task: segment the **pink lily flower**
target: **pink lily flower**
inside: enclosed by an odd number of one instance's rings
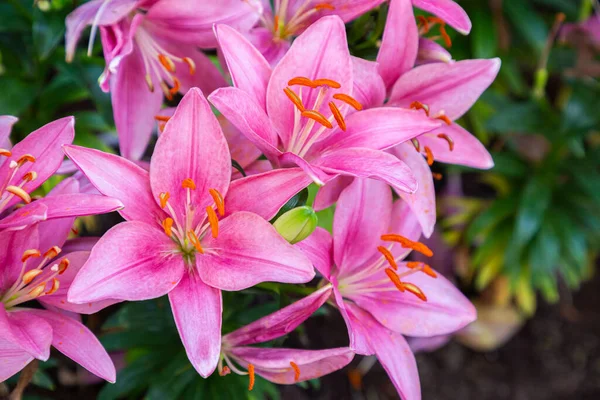
[[[325,303],[332,293],[332,285],[327,285],[308,296],[284,308],[253,322],[222,337],[222,351],[218,368],[219,374],[223,376],[233,372],[237,374],[249,376],[249,391],[254,386],[255,373],[272,382],[280,384],[292,384],[323,376],[342,368],[352,361],[354,354],[348,347],[322,350],[303,350],[284,348],[275,348],[253,347],[249,345],[270,341],[291,332]]]
[[[361,89],[365,84],[362,64],[368,62],[350,57],[343,21],[338,16],[328,16],[317,21],[295,40],[290,49],[273,70],[263,56],[239,33],[225,25],[216,25],[215,30],[235,87],[221,88],[210,94],[209,99],[221,113],[264,153],[275,169],[299,166],[319,186],[339,175],[374,178],[388,183],[401,191],[414,192],[417,188],[414,176],[406,165],[395,157],[382,151],[438,127],[441,123],[412,110],[386,107],[362,111],[364,102],[371,101]]]
[[[406,203],[400,199],[394,203],[389,186],[374,180],[355,179],[340,195],[334,218],[333,236],[319,227],[310,237],[296,245],[302,249],[325,278],[332,283],[335,303],[345,320],[349,331],[350,346],[357,354],[376,355],[392,380],[402,399],[420,399],[420,387],[414,357],[403,335],[418,337],[436,336],[456,331],[476,319],[476,310],[464,295],[442,276],[438,276],[427,264],[420,262],[404,262],[404,258],[413,250],[432,256],[430,249],[417,241],[421,233],[418,221]]]
[[[314,0],[277,0],[273,3],[269,0],[262,0],[262,7],[256,6],[257,12],[260,16],[260,22],[246,35],[271,65],[276,65],[289,49],[293,38],[299,35],[309,26],[320,18],[327,15],[336,15],[342,19],[344,23],[349,22],[383,3],[386,0],[330,0],[326,1]],[[446,22],[463,34],[468,34],[471,28],[471,23],[465,11],[452,0],[413,0],[411,4],[410,0],[405,0],[410,4],[438,16],[438,23]],[[412,16],[412,8],[409,11]]]
[[[78,216],[98,214],[114,211],[123,205],[117,200],[103,196],[84,194],[78,192],[46,197],[36,200],[29,195],[58,170],[64,156],[61,146],[72,142],[74,135],[74,119],[70,117],[60,119],[50,123],[29,134],[26,138],[11,148],[8,138],[11,125],[16,121],[16,117],[0,117],[0,143],[8,144],[7,148],[0,148],[0,231],[7,229],[14,230],[36,222],[69,216]]]
[[[230,200],[231,156],[219,124],[206,100],[199,89],[193,88],[184,97],[159,138],[151,159],[149,172],[123,158],[98,151],[75,146],[65,146],[66,153],[101,193],[120,199],[125,206],[119,213],[128,221],[111,228],[98,242],[86,263],[71,286],[68,301],[78,304],[111,299],[136,301],[155,298],[168,294],[177,326],[190,361],[203,377],[210,375],[217,366],[220,350],[222,301],[221,290],[241,290],[265,281],[304,283],[311,280],[315,273],[310,261],[298,250],[286,242],[268,222],[255,214],[245,211],[246,197],[239,198],[235,206]]]
[[[120,141],[121,155],[132,160],[140,160],[147,146],[154,124],[154,116],[158,114],[164,97],[170,100],[178,92],[185,94],[190,87],[199,87],[208,94],[218,87],[226,86],[225,80],[211,60],[197,48],[216,48],[216,43],[212,29],[213,23],[227,23],[239,29],[248,29],[254,25],[258,17],[251,6],[237,0],[219,0],[199,6],[196,1],[182,0],[175,2],[171,0],[94,0],[80,6],[67,17],[66,47],[68,61],[72,60],[78,39],[86,26],[92,25],[89,53],[99,26],[106,63],[106,68],[100,79],[100,86],[107,93],[110,89],[115,122]]]
[[[80,322],[78,314],[90,314],[116,302],[110,300],[79,305],[67,302],[67,292],[75,276],[89,257],[88,245],[80,250],[69,245],[66,241],[74,221],[74,217],[64,217],[53,220],[37,223],[20,230],[0,232],[0,360],[0,381],[4,381],[19,371],[33,359],[47,360],[52,346],[94,374],[110,382],[114,382],[116,374],[112,361],[92,332]],[[78,189],[77,180],[67,179],[57,186],[47,197],[59,197],[63,194],[76,193]],[[45,309],[26,307],[27,303],[38,300]]]

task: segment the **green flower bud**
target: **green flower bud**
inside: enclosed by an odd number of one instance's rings
[[[317,228],[318,218],[314,210],[308,206],[301,206],[288,211],[279,217],[273,224],[275,228],[289,243],[294,244],[305,239]]]

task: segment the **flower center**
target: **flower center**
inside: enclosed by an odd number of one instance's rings
[[[344,118],[350,107],[358,111],[362,110],[362,105],[355,99],[349,95],[338,92],[330,96],[328,92],[332,89],[336,90],[341,88],[341,84],[331,79],[323,78],[312,80],[305,77],[295,77],[288,82],[288,87],[282,89],[294,106],[294,125],[290,143],[288,143],[286,151],[294,153],[303,158],[314,143],[326,137],[335,131],[333,121],[342,131],[346,131],[346,124]],[[314,89],[319,89],[314,101],[310,106],[303,103],[303,88],[308,88],[307,94]],[[291,87],[297,87],[296,93]]]
[[[37,249],[30,249],[25,251],[22,256],[22,267],[18,278],[13,285],[2,295],[0,295],[0,301],[6,309],[11,308],[25,302],[47,295],[53,294],[59,289],[60,283],[57,276],[62,275],[67,269],[70,263],[68,259],[64,258],[58,263],[50,263],[51,260],[55,259],[62,249],[57,246],[54,246],[43,254],[43,258],[35,268],[27,270],[27,264],[35,259],[42,256],[41,252]]]
[[[198,208],[191,202],[191,191],[196,191],[196,184],[191,178],[187,178],[182,181],[182,188],[186,189],[186,205],[183,217],[179,220],[175,211],[169,203],[170,196],[170,192],[164,192],[159,195],[159,201],[162,209],[167,209],[170,215],[161,222],[165,234],[177,244],[178,251],[184,258],[188,265],[194,265],[196,253],[204,254],[205,250],[201,242],[204,237],[210,232],[213,238],[217,238],[219,230],[219,217],[225,216],[225,208],[224,199],[220,192],[215,189],[209,189],[209,193],[214,202],[213,205],[209,205],[205,209],[206,216],[195,224],[194,219]]]
[[[358,294],[373,293],[396,290],[411,293],[423,301],[428,301],[425,293],[415,284],[405,281],[406,278],[418,272],[422,272],[433,278],[437,278],[435,271],[428,265],[422,262],[406,262],[404,265],[409,269],[398,274],[398,262],[400,262],[400,258],[395,258],[391,250],[391,245],[388,246],[378,246],[378,250],[382,256],[356,274],[340,279],[338,288],[341,294],[350,296]],[[428,257],[433,257],[433,252],[426,245],[420,242],[416,242],[397,234],[386,234],[381,236],[381,239],[386,242],[398,243],[404,248],[416,251]],[[372,275],[383,270],[389,279],[377,280],[367,280]],[[389,282],[390,280],[396,288],[384,287],[380,286]]]
[[[36,171],[29,171],[19,179],[15,179],[18,171],[22,166],[28,162],[33,163],[36,161],[35,157],[29,154],[24,154],[16,160],[10,160],[9,169],[13,171],[7,174],[7,179],[0,185],[0,212],[2,212],[15,196],[20,198],[25,203],[29,204],[32,200],[28,192],[22,188],[25,184],[34,180],[38,177]],[[0,155],[9,158],[13,155],[9,150],[0,149]]]
[[[423,110],[428,117],[431,117],[430,113],[430,109],[428,105],[422,103],[417,101],[413,101],[410,105],[409,108],[417,110]],[[450,151],[453,151],[455,143],[453,139],[448,135],[444,133],[438,133],[436,137],[445,140],[448,144]],[[428,165],[432,167],[434,160],[434,156],[432,150],[428,146],[424,146],[423,150],[425,154]],[[441,111],[437,115],[432,117],[432,118],[440,120],[446,123],[446,125],[452,125],[450,118]],[[411,140],[417,152],[421,152],[421,147],[419,142],[417,138],[410,139]],[[428,136],[433,135],[429,133],[426,133],[421,136]]]

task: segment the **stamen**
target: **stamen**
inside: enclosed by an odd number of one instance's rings
[[[0,149],[0,156],[12,157],[10,156],[12,156],[12,152],[6,149]]]
[[[213,199],[217,207],[217,210],[220,216],[224,216],[225,214],[225,208],[223,196],[220,193],[220,192],[215,189],[209,189],[209,192]]]
[[[55,257],[62,252],[61,248],[57,246],[54,246],[44,253],[44,257],[50,259],[51,259]]]
[[[405,288],[404,283],[400,281],[400,279],[396,273],[391,269],[386,267],[385,272],[389,278],[396,287],[396,288],[402,292],[404,292]]]
[[[444,115],[441,115],[435,118],[443,121],[448,125],[452,125],[452,121],[450,120],[448,116]]]
[[[194,181],[190,178],[187,178],[183,180],[182,184],[182,188],[186,188],[188,189],[195,190],[196,189],[196,185]]]
[[[432,175],[433,179],[438,180],[438,181],[442,180],[443,177],[441,173],[436,173],[432,172]]]
[[[17,162],[19,165],[23,165],[25,162],[29,162],[33,163],[37,160],[36,159],[33,155],[29,154],[23,154],[17,161]]]
[[[449,146],[449,150],[452,151],[453,151],[454,147],[454,142],[452,138],[446,134],[443,133],[439,134],[436,136],[447,141]]]
[[[382,254],[387,261],[394,270],[397,270],[398,268],[397,264],[391,252],[386,248],[382,246],[378,246],[377,248]]]
[[[291,361],[290,360],[290,365],[294,371],[295,375],[294,376],[294,381],[297,382],[299,381],[301,372],[299,367],[295,362]]]
[[[22,179],[27,182],[30,182],[36,179],[38,175],[37,174],[35,171],[30,171],[24,175]]]
[[[433,278],[437,278],[437,274],[435,272],[429,265],[422,262],[418,262],[412,261],[406,263],[406,266],[411,269],[417,269],[423,272],[429,276]]]
[[[421,109],[425,111],[426,115],[426,116],[430,117],[429,116],[430,109],[428,105],[422,103],[417,101],[413,101],[410,105],[409,108],[417,110],[421,110]]]
[[[423,301],[427,301],[427,298],[421,289],[417,286],[411,283],[405,282],[403,284],[405,289],[416,296]]]
[[[58,274],[61,275],[66,271],[70,264],[70,261],[67,259],[65,258],[61,260],[61,261],[58,265]]]
[[[176,71],[176,67],[173,61],[168,57],[162,54],[158,54],[158,59],[159,61],[165,69],[171,73],[175,73]]]
[[[255,369],[253,364],[249,364],[248,366],[249,382],[248,390],[251,391],[252,391],[253,388],[255,383],[255,373],[254,369]]]
[[[177,94],[179,91],[181,86],[180,82],[176,77],[172,77],[174,83],[172,88],[170,89],[169,90],[170,94],[173,95]]]
[[[411,140],[411,141],[413,145],[417,151],[418,152],[420,152],[420,144],[418,140],[419,139],[414,138],[412,139]]]
[[[35,257],[39,257],[41,256],[41,252],[39,250],[35,249],[29,249],[25,251],[22,256],[22,262],[26,262],[29,258]]]
[[[344,119],[339,109],[335,103],[333,102],[329,102],[329,107],[338,125],[342,130],[342,131],[346,131],[346,124]]]
[[[315,4],[314,9],[318,11],[323,10],[331,10],[331,11],[335,10],[335,7],[333,5],[326,3],[320,3],[316,5]]]
[[[425,154],[426,152],[427,164],[430,166],[432,166],[434,162],[434,159],[433,154],[431,150],[428,146],[425,146],[424,148]]]
[[[399,243],[402,247],[406,248],[410,248],[428,257],[433,257],[433,252],[426,245],[420,242],[415,242],[411,240],[400,235],[394,234],[385,234],[381,236],[381,240],[387,241],[391,241]]]
[[[170,89],[167,84],[163,81],[161,81],[160,84],[160,86],[164,94],[164,95],[167,99],[167,100],[171,101],[173,100],[173,96],[170,92]]]
[[[28,294],[31,298],[35,298],[40,296],[44,292],[46,284],[46,282],[43,282],[30,291]]]
[[[174,222],[172,218],[168,217],[162,222],[162,226],[166,235],[169,237],[173,236],[172,235],[172,227]]]
[[[170,193],[168,192],[163,192],[159,194],[160,205],[163,210],[167,205],[167,203],[170,197]]]
[[[418,25],[422,25],[423,27],[423,34],[427,34],[429,31],[429,22],[428,22],[426,17],[422,16],[417,16]]]
[[[153,118],[157,121],[162,122],[167,122],[169,121],[171,117],[165,116],[157,115]]]
[[[59,289],[60,285],[59,279],[53,278],[52,285],[50,289],[44,294],[46,295],[50,295],[54,293]]]
[[[39,269],[35,269],[27,272],[23,275],[22,282],[26,285],[30,283],[38,276],[43,273],[43,271]]]
[[[288,81],[288,86],[292,86],[296,85],[305,86],[313,88],[315,88],[318,86],[313,83],[313,81],[308,78],[304,77],[295,77]]]
[[[189,68],[189,73],[190,75],[194,75],[196,70],[196,66],[194,61],[190,58],[186,57],[182,58],[183,62],[187,64]]]
[[[446,47],[450,47],[452,46],[452,42],[450,37],[447,33],[445,28],[446,24],[447,23],[443,20],[437,17],[428,17],[429,24],[430,23],[434,24],[436,23],[440,25],[439,28],[440,34],[442,37],[445,43]]]
[[[209,223],[211,227],[212,236],[213,238],[217,238],[218,234],[218,218],[212,206],[207,206],[206,209],[207,214]]]
[[[285,94],[300,111],[300,112],[304,112],[305,108],[303,104],[301,99],[298,97],[296,93],[292,91],[289,87],[287,87],[283,89]]]
[[[154,92],[154,86],[150,74],[146,74],[145,77],[146,83],[150,91],[150,92]]]
[[[231,373],[231,371],[229,367],[228,366],[224,366],[222,370],[219,373],[220,376],[225,376]]]
[[[327,86],[332,88],[337,89],[341,88],[341,84],[336,81],[330,79],[322,78],[321,79],[317,79],[312,82],[316,86]]]
[[[29,194],[26,191],[19,187],[11,185],[8,185],[5,190],[10,193],[20,198],[27,204],[31,203],[31,198]]]
[[[187,235],[190,242],[200,254],[204,254],[204,251],[201,245],[199,240],[194,231],[190,230]]]
[[[317,111],[313,110],[304,110],[301,115],[304,117],[309,118],[313,120],[330,129],[334,128],[333,127],[333,126],[322,114]]]
[[[349,105],[355,109],[355,110],[359,111],[363,109],[363,107],[357,100],[350,96],[346,94],[341,93],[337,93],[333,95],[333,99],[339,100]]]

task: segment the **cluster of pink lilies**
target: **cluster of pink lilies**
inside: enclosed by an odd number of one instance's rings
[[[431,257],[432,251],[418,240],[432,234],[436,218],[432,163],[437,161],[490,169],[493,160],[480,142],[456,123],[493,81],[500,67],[499,59],[455,61],[440,43],[449,44],[447,25],[466,35],[472,26],[465,12],[451,0],[391,0],[384,35],[376,62],[353,57],[349,52],[344,23],[380,5],[384,0],[275,0],[273,9],[270,0],[92,0],[67,17],[67,58],[72,59],[81,32],[91,24],[90,47],[99,29],[107,66],[99,83],[111,96],[122,157],[74,145],[74,118],[64,118],[47,124],[13,147],[8,138],[15,117],[0,118],[0,382],[15,374],[34,359],[47,360],[52,346],[98,376],[114,383],[117,375],[110,357],[79,317],[119,302],[146,300],[168,295],[175,321],[190,362],[201,376],[234,373],[248,376],[251,391],[256,374],[276,383],[291,384],[325,375],[346,366],[356,354],[377,356],[403,399],[420,399],[420,386],[415,359],[404,336],[429,337],[454,333],[477,318],[474,307],[451,283],[423,262],[403,261],[412,250]],[[266,281],[300,284],[314,279],[317,270],[320,281],[313,294],[233,332],[222,335],[222,291],[240,291]],[[324,350],[252,347],[291,332],[326,302],[339,311],[348,326],[349,347]],[[332,234],[320,227],[300,243],[289,244],[269,222],[289,199],[312,183],[320,186],[314,205],[317,210],[336,205]],[[98,238],[69,238],[76,217],[118,211],[125,220]],[[56,172],[77,171],[41,199],[31,193]],[[149,164],[140,160],[157,125],[160,134]],[[176,109],[161,109],[164,99],[172,100],[179,93],[184,95]],[[199,49],[217,49],[221,70]],[[413,5],[434,15],[414,18]],[[249,176],[232,172],[233,157]],[[43,307],[27,307],[36,299]],[[210,103],[222,114],[216,117]]]

